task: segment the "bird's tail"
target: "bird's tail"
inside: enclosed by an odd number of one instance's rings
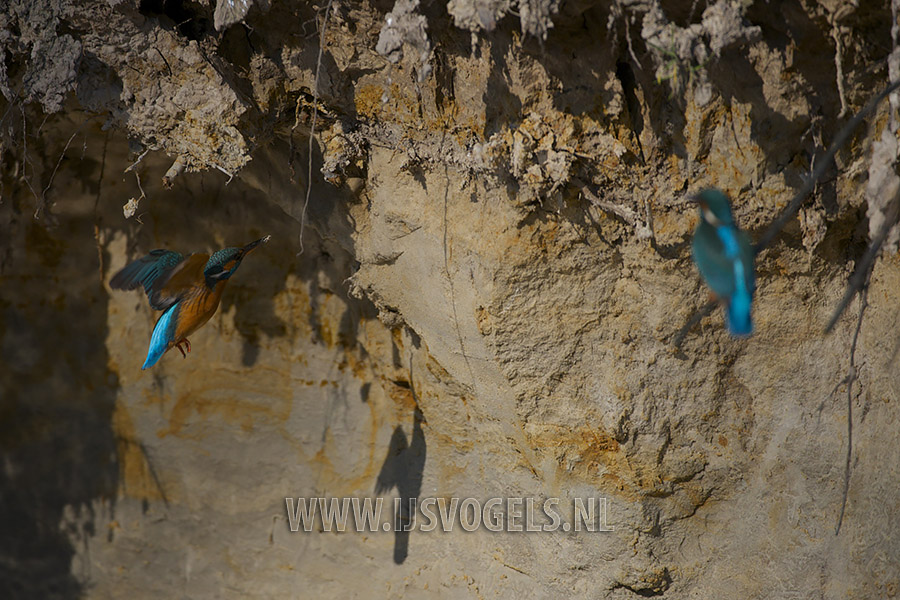
[[[748,336],[752,334],[753,328],[751,313],[752,298],[749,294],[743,293],[739,293],[734,295],[726,309],[726,323],[730,333],[736,336]]]
[[[164,312],[158,320],[154,328],[151,338],[148,354],[142,369],[145,370],[155,365],[161,357],[170,347],[174,337],[177,313],[181,303],[176,303]]]

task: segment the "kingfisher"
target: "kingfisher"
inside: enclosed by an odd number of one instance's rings
[[[142,285],[152,308],[163,312],[157,321],[152,332],[148,354],[141,370],[146,370],[156,364],[163,354],[173,347],[177,347],[184,357],[192,350],[188,337],[206,323],[217,310],[226,283],[238,268],[246,255],[261,244],[268,242],[268,235],[245,246],[224,248],[212,254],[198,253],[185,256],[175,251],[156,249],[127,265],[111,278],[110,287],[114,289],[132,290]]]
[[[692,253],[701,275],[714,294],[725,306],[727,328],[734,336],[749,336],[753,330],[751,314],[752,301],[755,290],[755,277],[754,266],[755,252],[750,242],[749,236],[736,225],[728,198],[723,192],[715,188],[701,190],[695,198],[699,205],[700,219],[693,238]]]

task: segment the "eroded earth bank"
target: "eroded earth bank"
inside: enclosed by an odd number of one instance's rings
[[[689,194],[712,184],[730,193],[738,222],[756,238],[787,204],[841,126],[890,80],[896,13],[887,2],[575,0],[328,1],[2,0],[0,14],[0,184],[0,585],[6,598],[480,597],[889,598],[900,591],[900,375],[896,360],[900,266],[894,243],[875,266],[851,371],[851,344],[860,308],[855,300],[830,336],[822,333],[850,274],[896,196],[896,127],[888,101],[856,131],[798,215],[757,259],[756,333],[748,339],[730,338],[716,310],[688,334],[679,353],[671,340],[708,294],[690,258],[690,238],[698,218]],[[565,515],[576,498],[607,498],[608,532],[411,532],[405,541],[388,532],[290,532],[285,497],[374,497],[377,482],[383,498],[557,498]],[[192,336],[192,354],[168,353],[152,370],[140,371],[156,316],[141,294],[109,290],[110,275],[155,247],[203,253],[266,236],[272,240],[245,260],[209,324]],[[839,536],[835,534],[844,488],[849,374],[854,439],[846,511]]]

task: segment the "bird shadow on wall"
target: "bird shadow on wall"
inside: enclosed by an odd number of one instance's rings
[[[397,488],[398,496],[394,506],[394,519],[392,524],[395,536],[393,562],[398,565],[404,563],[408,556],[410,531],[415,523],[415,513],[419,495],[422,487],[423,475],[427,452],[425,437],[422,426],[425,421],[423,414],[417,404],[413,412],[413,426],[411,438],[409,442],[402,426],[398,425],[394,429],[383,464],[376,481],[375,492],[380,495],[393,488]]]

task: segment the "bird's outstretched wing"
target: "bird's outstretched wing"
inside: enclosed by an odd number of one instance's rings
[[[110,281],[110,287],[117,289],[134,289],[141,285],[147,294],[151,307],[157,310],[167,310],[181,298],[185,290],[203,279],[203,268],[210,256],[204,253],[192,254],[186,257],[177,252],[158,249],[141,258],[134,261],[117,273]]]
[[[112,277],[110,284],[110,288],[129,290],[143,286],[153,308],[157,310],[164,310],[173,303],[165,304],[154,300],[154,292],[159,289],[161,285],[184,260],[184,256],[177,252],[160,249],[155,249],[145,256],[130,263]]]

